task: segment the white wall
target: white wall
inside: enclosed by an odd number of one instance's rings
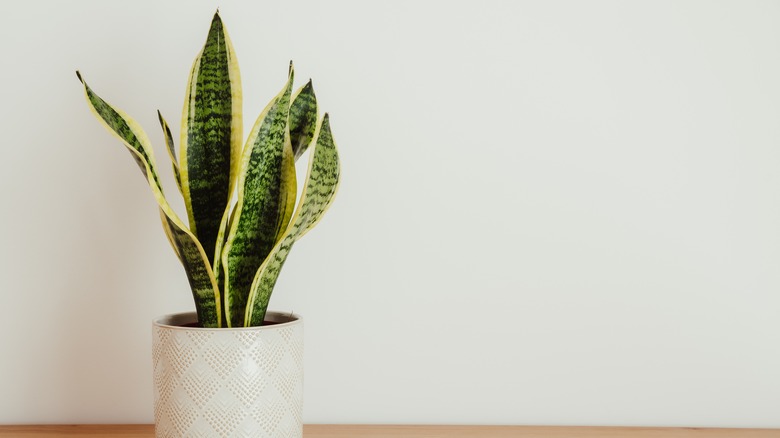
[[[391,1],[265,2],[41,1],[4,3],[0,40],[0,118],[2,129],[0,248],[0,423],[152,422],[150,319],[159,315],[193,308],[184,274],[163,236],[153,199],[128,154],[89,114],[74,72],[78,67],[99,94],[137,118],[152,136],[160,163],[167,162],[155,112],[158,108],[178,127],[186,77],[217,4],[233,38],[242,70],[248,125],[283,83],[289,58],[296,61],[299,83],[312,76],[322,105],[330,113],[343,160],[343,181],[339,197],[324,221],[297,246],[282,273],[271,307],[299,312],[306,317],[306,422],[708,426],[780,427],[780,16],[780,3],[768,1]],[[162,167],[170,196],[180,208],[167,166]]]

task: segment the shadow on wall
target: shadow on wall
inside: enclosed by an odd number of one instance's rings
[[[138,371],[139,364],[148,362],[149,352],[138,348],[150,348],[147,343],[138,341],[140,331],[148,329],[148,322],[144,319],[149,311],[141,306],[149,301],[152,293],[158,257],[171,256],[168,249],[154,247],[167,244],[161,237],[156,210],[142,176],[117,141],[97,129],[92,132],[72,132],[72,136],[82,139],[71,144],[84,144],[84,153],[90,161],[77,176],[69,175],[80,192],[73,200],[78,204],[62,210],[59,221],[61,241],[56,244],[67,248],[70,259],[63,262],[56,282],[51,283],[57,290],[50,292],[59,303],[49,323],[55,338],[50,341],[52,367],[47,378],[45,394],[61,421],[90,422],[96,419],[84,417],[90,411],[106,410],[106,406],[114,406],[117,421],[128,421],[122,410],[138,406],[150,405],[149,370]],[[166,262],[161,268],[170,269]]]

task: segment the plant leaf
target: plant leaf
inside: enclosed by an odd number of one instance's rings
[[[164,136],[166,145],[166,149],[172,163],[173,172],[177,186],[180,192],[182,191],[181,180],[180,173],[176,156],[175,146],[169,126],[162,116],[158,109],[158,116]]]
[[[313,88],[312,82],[310,79],[307,84],[302,87],[295,93],[290,109],[289,121],[291,142],[296,161],[307,149],[313,139],[317,127],[318,117],[317,103]]]
[[[197,236],[212,263],[215,256],[215,249],[221,220],[232,196],[232,190],[241,149],[242,135],[242,99],[239,70],[235,54],[227,32],[218,13],[215,13],[205,45],[194,61],[187,88],[182,118],[180,166],[182,190],[192,232]]]
[[[290,224],[282,237],[258,270],[252,283],[245,314],[246,326],[257,326],[262,325],[271,295],[281,269],[294,243],[314,227],[331,204],[338,189],[340,170],[340,164],[337,150],[330,128],[329,116],[325,114],[316,134],[316,141],[312,147],[305,186],[297,208]]]
[[[224,291],[224,278],[222,266],[222,256],[221,256],[225,244],[227,229],[232,222],[233,216],[231,213],[230,205],[228,205],[223,214],[216,243],[215,254],[213,265],[213,271],[217,286],[220,291]],[[222,315],[222,321],[228,324],[226,304],[223,302],[221,307]],[[224,293],[223,298],[226,296]]]
[[[146,179],[159,206],[165,232],[173,246],[185,269],[194,296],[199,322],[205,327],[217,327],[221,325],[220,316],[220,294],[203,249],[195,236],[189,232],[165,199],[156,169],[153,151],[147,136],[138,123],[122,111],[111,106],[91,90],[78,72],[76,73],[83,84],[88,104],[93,113],[111,133],[121,140],[131,153]]]
[[[289,105],[294,73],[291,69],[286,86],[269,104],[258,118],[247,141],[242,157],[237,185],[237,202],[222,255],[221,273],[224,277],[225,309],[228,326],[239,327],[244,325],[245,306],[252,280],[257,270],[286,227],[292,215],[296,193],[295,165],[288,130]]]

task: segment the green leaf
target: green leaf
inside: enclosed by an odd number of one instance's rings
[[[311,79],[307,84],[300,88],[295,94],[290,109],[289,121],[291,142],[296,161],[307,149],[313,138],[317,127],[318,115],[316,98]]]
[[[199,323],[204,327],[222,327],[223,322],[222,315],[220,294],[212,271],[205,258],[206,254],[197,239],[179,222],[167,214],[161,208],[161,215],[162,223],[166,233],[172,237],[174,249],[184,268],[194,296]]]
[[[291,68],[288,80],[284,88],[269,104],[258,118],[247,141],[242,157],[237,185],[237,202],[222,255],[221,275],[224,275],[225,308],[228,327],[239,327],[244,325],[245,306],[253,276],[288,224],[295,202],[296,186],[294,159],[288,128],[289,105],[294,73]]]
[[[317,140],[312,147],[305,186],[297,208],[290,224],[280,240],[274,247],[255,275],[252,283],[245,316],[246,326],[257,326],[262,325],[269,301],[280,272],[294,243],[314,227],[331,204],[338,189],[340,170],[340,164],[337,149],[331,133],[329,118],[326,113],[316,133]]]
[[[173,172],[177,186],[181,192],[182,190],[180,173],[176,156],[175,146],[169,126],[162,116],[158,109],[158,118],[162,128],[169,157],[172,163]]]
[[[182,118],[180,166],[182,189],[191,229],[201,242],[212,263],[215,256],[216,243],[222,218],[232,196],[232,186],[240,154],[242,138],[242,99],[239,70],[232,45],[218,13],[213,18],[205,46],[194,61],[187,89]]]
[[[78,72],[76,73],[83,84],[88,104],[92,112],[112,134],[119,138],[131,153],[146,179],[159,206],[165,232],[184,267],[194,296],[199,322],[205,327],[217,327],[221,325],[220,314],[220,294],[203,249],[195,236],[189,232],[165,199],[156,169],[153,151],[147,136],[138,123],[122,111],[111,106],[91,90]]]

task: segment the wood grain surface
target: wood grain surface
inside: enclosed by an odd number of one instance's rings
[[[687,428],[597,427],[555,427],[533,426],[421,426],[381,425],[306,425],[304,429],[304,438],[484,438],[658,438],[780,438],[780,429],[733,429]],[[0,426],[0,438],[49,438],[64,437],[77,438],[81,437],[96,438],[154,438],[153,425],[31,425],[27,426]]]

